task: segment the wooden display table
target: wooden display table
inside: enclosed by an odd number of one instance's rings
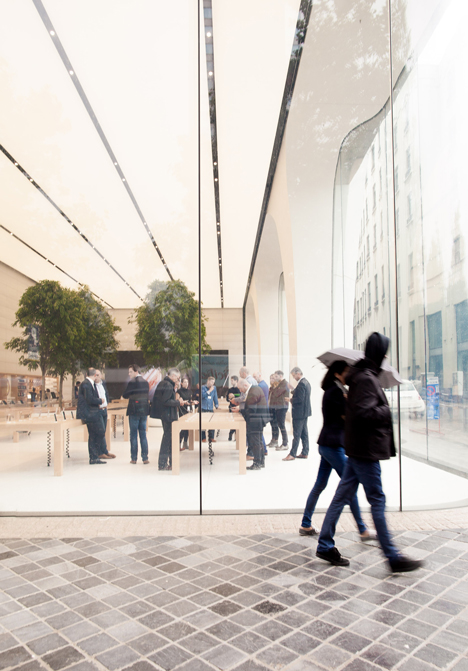
[[[82,426],[82,421],[75,419],[59,419],[55,420],[53,414],[50,419],[46,418],[37,420],[29,419],[11,422],[0,423],[0,434],[5,435],[17,434],[22,431],[31,432],[35,432],[39,431],[53,434],[54,440],[54,452],[53,450],[54,472],[55,477],[63,475],[64,436],[64,432],[74,428]]]
[[[213,413],[202,413],[202,431],[223,429],[236,431],[236,448],[239,454],[239,474],[243,475],[246,474],[246,424],[242,415],[220,411]],[[199,413],[188,413],[172,423],[172,475],[179,475],[180,471],[180,431],[187,430],[189,433],[189,450],[194,450],[195,434],[199,429]],[[200,439],[200,446],[204,445]],[[208,441],[206,446],[210,447]]]

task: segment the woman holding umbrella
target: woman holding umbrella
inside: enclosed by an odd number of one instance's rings
[[[344,423],[346,391],[344,385],[349,366],[345,360],[337,360],[331,364],[322,382],[324,393],[322,404],[322,409],[324,424],[318,439],[319,451],[321,459],[316,481],[308,497],[299,533],[303,536],[310,536],[318,534],[318,530],[312,526],[311,519],[320,495],[327,485],[333,468],[341,478],[347,459],[344,448]],[[358,527],[362,541],[375,540],[375,535],[370,533],[363,521],[356,493],[349,504]]]

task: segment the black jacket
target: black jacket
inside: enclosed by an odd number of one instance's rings
[[[190,388],[185,389],[184,387],[180,387],[177,393],[179,394],[180,398],[184,401],[192,401],[192,392]],[[189,410],[189,405],[180,405],[179,412],[180,416],[188,414]]]
[[[177,421],[179,412],[180,402],[175,397],[176,394],[174,382],[167,376],[157,385],[154,395],[150,415],[153,418],[158,418],[165,422],[170,422]]]
[[[229,387],[227,394],[226,393],[226,398],[229,402],[229,409],[231,412],[232,408],[237,406],[229,400],[229,396],[233,393],[234,397],[238,397],[241,395],[240,391],[238,387],[231,387],[230,389]]]
[[[129,381],[123,395],[123,398],[129,399],[126,415],[143,416],[147,416],[149,413],[149,383],[140,375],[137,376]]]
[[[101,400],[94,385],[86,378],[81,384],[79,388],[77,407],[77,419],[82,419],[86,424],[97,420],[99,416],[99,412],[101,404]]]
[[[343,392],[339,386],[334,383],[325,391],[322,402],[323,426],[317,441],[319,445],[329,447],[344,447],[345,435],[345,398]]]
[[[396,454],[393,433],[392,419],[386,396],[379,383],[378,378],[381,362],[388,346],[388,339],[376,333],[371,335],[368,341],[371,345],[370,349],[366,345],[366,357],[353,366],[346,379],[349,389],[346,407],[345,432],[345,451],[348,456],[371,461],[376,461],[388,459]],[[382,340],[378,343],[374,337],[379,335]],[[368,354],[374,357],[369,359]]]
[[[267,416],[267,406],[265,396],[262,390],[259,386],[251,386],[245,400],[244,410],[241,411],[246,421],[248,432],[261,432],[269,420]]]
[[[304,419],[312,415],[312,413],[310,400],[311,390],[310,384],[303,376],[298,383],[295,389],[291,400],[292,410],[292,419]]]

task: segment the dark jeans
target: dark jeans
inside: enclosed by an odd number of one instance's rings
[[[188,442],[189,436],[189,432],[188,430],[184,430],[180,432],[180,443],[184,442]]]
[[[254,458],[253,463],[261,466],[264,462],[263,435],[261,431],[249,431],[247,427],[247,436],[248,440],[249,450]]]
[[[287,410],[287,408],[271,408],[272,441],[278,441],[279,431],[281,431],[283,445],[286,446],[288,445],[288,436],[285,425],[285,421]]]
[[[172,466],[172,423],[161,419],[163,430],[163,435],[161,443],[159,455],[158,464],[159,469],[163,469],[167,466]]]
[[[316,551],[326,552],[334,547],[334,537],[336,524],[341,514],[344,505],[348,504],[356,493],[359,484],[363,485],[367,499],[371,507],[371,511],[379,542],[383,552],[387,558],[391,562],[399,557],[399,553],[393,544],[387,525],[385,517],[385,496],[382,488],[380,463],[348,457],[342,478],[326,514],[322,527]]]
[[[140,438],[141,452],[142,461],[148,461],[148,446],[146,430],[147,422],[147,416],[129,415],[130,435],[131,457],[131,461],[137,461],[138,453],[138,434]]]
[[[108,452],[106,440],[105,433],[104,433],[99,450],[99,455],[108,454]],[[104,432],[106,431],[108,418],[107,409],[103,408],[105,409],[103,409],[99,411],[102,417],[104,425]]]
[[[88,443],[89,459],[90,463],[98,460],[99,455],[103,453],[100,450],[102,446],[102,441],[105,440],[105,430],[103,418],[99,411],[93,420],[87,423],[88,433]]]
[[[304,418],[298,419],[293,418],[293,439],[292,446],[290,452],[291,456],[296,457],[300,441],[302,440],[302,455],[307,456],[309,452],[308,420],[308,418]]]
[[[346,464],[347,458],[343,447],[335,447],[319,446],[319,451],[321,459],[317,476],[316,481],[308,497],[302,520],[302,527],[307,528],[311,528],[311,519],[315,509],[319,496],[326,487],[333,468],[341,478]],[[361,534],[365,532],[367,528],[362,519],[357,497],[355,493],[349,504],[359,530]]]

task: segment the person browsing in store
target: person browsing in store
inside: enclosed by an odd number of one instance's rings
[[[214,408],[218,409],[219,405],[216,387],[215,384],[215,378],[211,376],[207,378],[207,383],[201,387],[201,412],[214,412]],[[214,438],[215,433],[214,430],[209,430],[209,439],[213,442],[217,442]],[[202,431],[202,442],[206,442],[206,435],[205,431]]]

